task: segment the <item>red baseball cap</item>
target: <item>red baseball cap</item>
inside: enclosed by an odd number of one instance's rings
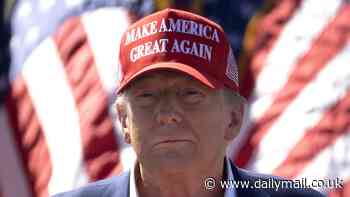
[[[127,85],[146,72],[161,69],[172,69],[186,73],[209,87],[217,89],[224,87],[224,86],[234,91],[238,92],[238,69],[228,40],[222,28],[217,24],[203,17],[189,12],[173,9],[165,9],[145,17],[128,27],[121,39],[119,59],[120,57],[119,85],[116,93],[120,93]]]

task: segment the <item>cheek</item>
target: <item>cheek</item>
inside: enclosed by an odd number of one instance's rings
[[[152,128],[152,116],[148,114],[134,110],[135,111],[130,111],[132,112],[129,120],[129,126],[128,124],[131,140],[131,144],[135,150],[136,153],[140,153],[141,150],[146,150],[144,149],[148,146],[147,142],[149,142],[152,135],[148,132],[153,129]]]
[[[206,108],[206,110],[197,111],[189,113],[187,119],[190,123],[192,127],[196,130],[198,136],[201,136],[201,138],[205,138],[204,140],[207,142],[211,142],[215,141],[212,139],[223,140],[224,138],[224,122],[222,117],[224,113],[220,112],[217,108]]]
[[[135,127],[142,130],[143,129],[147,129],[152,123],[153,116],[153,112],[149,109],[148,109],[130,108],[130,123]]]
[[[139,132],[142,130],[136,127],[132,127],[130,131],[131,137],[131,144],[134,149],[136,153],[137,154],[139,155],[141,150],[143,150],[146,142],[147,142],[147,135],[143,134],[145,133]]]
[[[145,150],[147,150],[149,146],[147,143],[149,143],[150,139],[150,135],[145,132],[141,132],[145,130],[138,127],[136,125],[132,125],[134,126],[130,127],[130,133],[131,145],[133,148],[138,158],[142,157],[142,155],[144,155]]]

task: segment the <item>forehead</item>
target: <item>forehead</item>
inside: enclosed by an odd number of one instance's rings
[[[196,79],[187,74],[184,73],[180,71],[172,70],[156,70],[154,71],[146,72],[132,82],[130,84],[128,88],[138,87],[144,85],[150,84],[151,85],[164,85],[163,83],[159,84],[161,82],[173,82],[189,84],[207,87]]]

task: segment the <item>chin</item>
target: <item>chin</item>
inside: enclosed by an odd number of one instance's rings
[[[195,156],[191,152],[193,151],[184,151],[186,152],[180,151],[168,150],[165,150],[161,151],[157,151],[152,157],[152,163],[160,168],[164,167],[169,170],[184,169],[188,168],[193,165],[195,160]]]

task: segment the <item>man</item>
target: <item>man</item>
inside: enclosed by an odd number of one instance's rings
[[[238,93],[238,80],[237,67],[228,41],[221,27],[208,19],[188,12],[171,9],[166,9],[142,19],[129,27],[122,37],[120,51],[120,80],[117,92],[116,107],[126,142],[131,144],[136,153],[137,159],[134,169],[117,177],[97,182],[77,190],[57,195],[61,196],[78,196],[91,197],[95,196],[136,197],[182,197],[199,196],[203,197],[230,196],[322,196],[315,191],[310,189],[276,188],[259,188],[259,183],[271,181],[276,183],[283,180],[276,177],[254,174],[235,167],[233,163],[225,156],[226,148],[229,143],[238,133],[241,125],[244,108],[244,102]],[[240,185],[245,181],[250,187],[221,187],[221,180],[233,180]]]

